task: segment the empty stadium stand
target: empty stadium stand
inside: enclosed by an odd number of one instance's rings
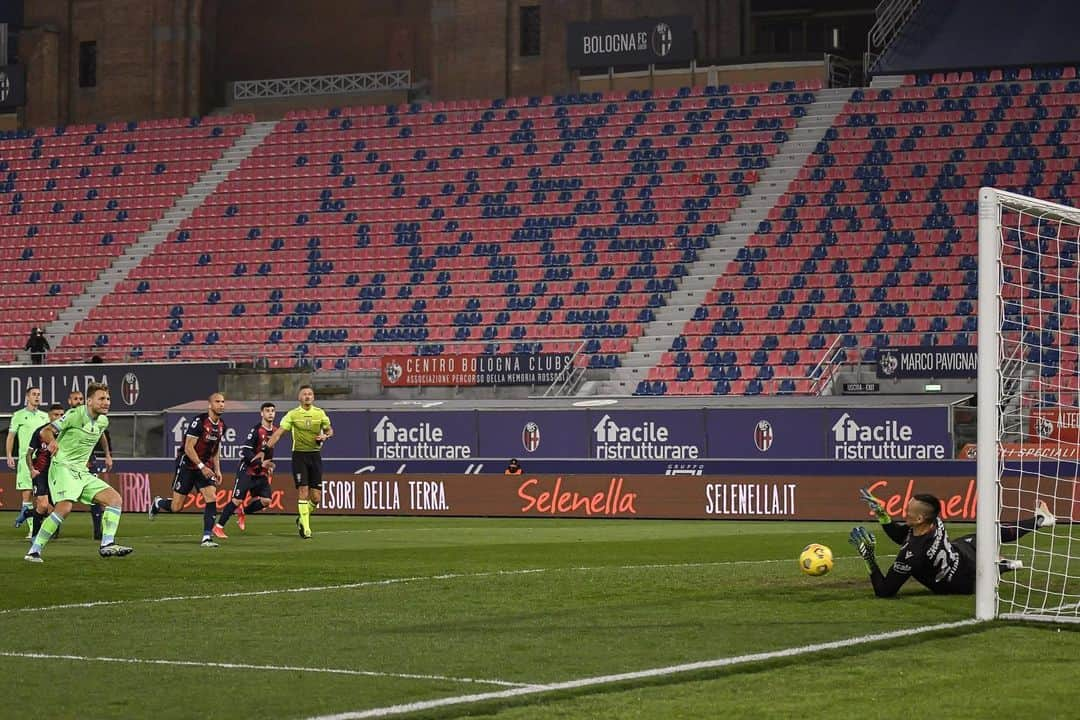
[[[306,361],[316,368],[374,369],[381,353],[584,351],[590,367],[613,367],[740,202],[814,97],[815,84],[793,83],[463,102],[292,113],[260,146],[65,339],[64,346],[113,358],[133,347],[142,359],[267,358],[273,366]]]
[[[0,192],[9,216],[0,232],[11,271],[0,288],[0,302],[12,318],[0,334],[0,355],[10,362],[35,324],[71,325],[59,348],[80,359],[95,353],[107,359],[264,359],[272,366],[375,370],[381,354],[583,351],[581,362],[599,369],[619,369],[620,386],[643,395],[812,393],[839,363],[872,362],[882,346],[976,344],[976,190],[984,184],[1071,204],[1076,198],[1079,80],[1073,67],[910,75],[896,88],[856,90],[804,160],[788,145],[800,168],[789,186],[768,190],[757,186],[822,91],[816,84],[790,83],[295,112],[236,144],[253,127],[244,116],[31,131],[0,141]],[[1015,282],[1005,318],[1036,324],[1020,338],[1024,352],[1075,391],[1077,342],[1076,281],[1053,284],[1037,264]],[[766,210],[729,264],[708,274],[701,262],[729,226]],[[1053,326],[1037,327],[1039,302],[1064,317]],[[1057,268],[1075,268],[1075,249],[1047,261]],[[1028,245],[1053,239],[1045,228]]]
[[[873,361],[879,348],[897,345],[971,345],[976,343],[976,193],[979,186],[987,185],[1062,202],[1074,202],[1075,149],[1080,136],[1076,120],[1080,88],[1074,68],[1050,70],[989,71],[906,78],[906,84],[896,89],[857,91],[792,184],[658,364],[636,390],[638,394],[706,393],[727,394],[787,393],[808,390],[825,368],[819,364],[830,347],[840,347],[836,360]],[[1077,344],[1075,313],[1059,328],[1048,328],[1038,337],[1027,337],[1032,353],[1056,359],[1052,346],[1061,329],[1065,342]],[[1076,298],[1076,282],[1065,288],[1048,288],[1038,272],[1015,282],[1033,295],[1059,289],[1063,296]],[[1071,302],[1055,295],[1042,300],[1060,309]],[[1006,306],[1006,317],[1017,317],[1022,308],[1019,301]],[[1073,268],[1075,251],[1052,261]]]
[[[0,305],[7,319],[0,331],[0,360],[13,362],[34,325],[48,326],[140,236],[174,204],[244,129],[245,117],[223,117],[205,121],[192,119],[102,124],[9,133],[0,142],[0,200],[6,216],[0,231],[0,252],[8,270],[0,282]]]

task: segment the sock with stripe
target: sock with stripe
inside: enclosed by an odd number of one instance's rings
[[[54,512],[45,519],[40,530],[34,538],[30,551],[40,553],[54,535],[60,528],[65,519]]]
[[[122,512],[120,507],[113,506],[109,506],[104,508],[101,521],[102,529],[101,546],[103,547],[113,543]]]

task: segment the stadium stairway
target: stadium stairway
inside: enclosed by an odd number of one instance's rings
[[[850,98],[852,88],[818,89],[815,102],[806,107],[806,115],[799,119],[798,125],[753,186],[751,192],[713,238],[710,246],[699,253],[699,259],[687,268],[688,272],[668,299],[667,305],[656,310],[655,320],[645,326],[643,333],[621,358],[621,365],[613,370],[611,379],[582,385],[580,394],[625,395],[632,394],[640,381],[645,380],[651,368],[657,364],[701,304],[740,249],[744,247],[757,228],[787,189]]]
[[[45,329],[46,336],[59,338],[55,348],[63,353],[65,339],[111,291],[162,242],[210,196],[274,129],[276,122],[251,122],[235,141],[164,215],[114,259],[112,265],[103,271],[96,280],[88,284],[83,294],[75,298],[70,306],[63,310]]]

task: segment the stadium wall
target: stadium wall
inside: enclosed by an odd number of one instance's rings
[[[27,67],[28,91],[23,125],[32,127],[82,122],[182,116],[198,114],[204,105],[203,89],[206,79],[203,75],[204,0],[39,0],[25,5],[25,25],[20,41],[20,58]],[[96,86],[80,88],[79,75],[80,43],[97,43]]]
[[[224,90],[227,84],[236,81],[410,69],[414,78],[430,78],[432,54],[431,0],[307,0],[303,3],[286,0],[213,0],[215,48],[212,70],[215,86],[214,102],[219,105],[225,102]]]
[[[641,0],[310,0],[302,4],[283,0],[37,0],[26,5],[25,26],[20,34],[19,55],[28,70],[28,97],[22,123],[26,127],[196,115],[226,104],[229,81],[405,69],[411,70],[416,97],[447,100],[577,92],[577,72],[568,70],[566,58],[566,23],[577,21],[626,19],[658,14],[656,3]],[[741,0],[668,0],[662,13],[691,16],[696,32],[696,57],[698,64],[738,57],[742,51]],[[540,7],[540,54],[530,57],[520,55],[521,7]],[[80,43],[96,42],[96,86],[79,87]],[[376,98],[351,98],[345,102],[316,98],[309,105],[372,103]]]

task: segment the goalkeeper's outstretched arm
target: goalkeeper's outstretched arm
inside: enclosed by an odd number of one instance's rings
[[[909,576],[905,574],[899,573],[892,567],[887,574],[883,575],[878,567],[875,565],[870,575],[872,585],[876,596],[880,598],[894,597],[907,580]]]
[[[876,597],[894,597],[909,576],[896,570],[895,566],[890,569],[887,575],[883,575],[876,561],[876,541],[872,533],[861,527],[855,527],[849,535],[849,542],[863,560],[867,568]]]

